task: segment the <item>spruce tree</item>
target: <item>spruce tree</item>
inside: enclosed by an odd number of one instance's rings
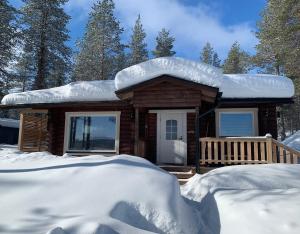
[[[245,52],[240,49],[240,46],[238,42],[235,42],[232,46],[229,52],[227,57],[224,62],[223,67],[223,71],[228,74],[230,73],[234,74],[241,73],[245,73],[249,70],[250,64],[250,56]]]
[[[213,63],[213,59],[214,51],[210,43],[208,41],[204,47],[203,47],[200,57],[201,62],[212,65]]]
[[[173,44],[175,40],[175,38],[169,35],[171,33],[164,28],[161,30],[156,38],[156,43],[157,43],[156,47],[154,51],[152,51],[153,54],[156,58],[161,57],[172,56],[176,54],[176,52],[172,50],[173,48]]]
[[[139,15],[135,23],[131,37],[131,40],[129,44],[130,53],[129,54],[129,65],[133,65],[147,60],[148,56],[147,45],[145,41],[146,35],[142,25],[140,15]]]
[[[120,39],[123,28],[121,28],[119,22],[114,15],[115,6],[113,0],[101,0],[103,1],[98,1],[93,5],[86,28],[85,34],[81,41],[78,43],[79,51],[76,57],[74,75],[75,80],[100,80],[113,79],[115,75],[124,65],[124,45],[121,44]]]
[[[68,31],[66,27],[70,19],[70,18],[64,11],[63,6],[68,0],[46,0],[42,1],[38,0],[23,0],[25,4],[21,9],[21,22],[23,25],[23,52],[19,59],[19,68],[20,76],[25,74],[29,80],[32,79],[32,89],[41,89],[65,83],[66,75],[70,67],[70,63],[71,49],[65,44],[69,39]]]
[[[213,58],[212,65],[219,68],[221,67],[221,60],[220,60],[218,55],[216,52],[213,54]]]
[[[8,4],[7,0],[1,0],[0,3],[0,98],[7,93],[10,86],[11,75],[7,68],[8,68],[9,64],[14,58],[14,53],[13,49],[15,44],[18,37],[16,21],[16,11],[13,7]]]

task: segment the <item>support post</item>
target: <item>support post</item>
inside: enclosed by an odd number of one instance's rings
[[[139,153],[139,109],[137,108],[135,108],[135,136],[134,149],[134,153],[137,157]]]
[[[195,153],[195,159],[196,169],[196,173],[200,174],[200,149],[200,140],[199,142],[200,136],[200,107],[196,107],[195,110],[195,148],[196,146]]]

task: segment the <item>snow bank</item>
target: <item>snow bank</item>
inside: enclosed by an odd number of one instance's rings
[[[2,100],[2,104],[7,105],[21,104],[40,103],[56,103],[65,102],[88,101],[105,101],[118,100],[115,94],[115,86],[113,80],[87,81],[74,82],[67,85],[48,89],[31,91],[19,93],[14,93],[6,95]]]
[[[13,149],[1,148],[0,153],[0,232],[6,233],[57,234],[70,233],[75,234],[134,233],[207,233],[202,228],[201,220],[197,220],[194,210],[181,198],[179,185],[175,177],[163,171],[149,162],[141,158],[123,155],[110,157],[98,156],[92,156],[80,158],[70,157],[56,157],[47,153],[24,154]]]
[[[294,96],[294,86],[292,80],[286,77],[264,74],[227,74],[223,76],[222,82],[220,86],[220,91],[223,92],[222,97],[225,98],[289,98]]]
[[[115,80],[117,90],[122,89],[156,77],[163,75],[168,75],[214,87],[218,87],[221,83],[222,75],[222,70],[207,64],[184,59],[176,57],[162,57],[149,60],[144,62],[127,68],[117,73]]]
[[[19,128],[19,120],[4,118],[0,118],[0,126],[14,128]]]
[[[284,144],[300,152],[300,131],[297,131],[297,132],[290,136],[282,142]]]
[[[193,200],[203,215],[203,220],[214,233],[229,234],[253,234],[251,233],[262,234],[268,233],[277,234],[286,233],[293,234],[300,233],[300,165],[274,164],[270,165],[254,165],[230,166],[217,169],[203,175],[195,175],[187,184],[182,187],[182,194],[189,199]]]

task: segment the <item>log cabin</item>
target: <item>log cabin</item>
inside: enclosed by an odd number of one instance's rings
[[[124,154],[140,156],[156,164],[197,165],[200,159],[202,163],[225,163],[231,160],[250,161],[251,151],[256,153],[252,161],[264,162],[269,148],[266,144],[260,144],[260,139],[268,134],[277,139],[277,118],[276,107],[292,102],[294,91],[293,83],[288,77],[270,75],[254,74],[223,74],[221,69],[205,64],[175,57],[164,57],[150,60],[127,68],[121,71],[116,75],[115,80],[74,82],[64,86],[42,90],[30,91],[8,95],[3,98],[1,108],[22,108],[20,119],[19,149],[26,152],[41,151],[48,151],[56,155],[70,154],[79,156],[95,154],[109,155]],[[224,146],[224,139],[230,139],[230,146]],[[251,144],[244,143],[243,139],[252,139]],[[215,139],[216,144],[210,139]]]

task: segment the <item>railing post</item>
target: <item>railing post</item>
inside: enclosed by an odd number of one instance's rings
[[[200,142],[200,125],[199,121],[200,121],[199,117],[199,113],[200,109],[201,108],[197,107],[195,109],[195,144],[196,142],[195,148],[196,146],[195,153],[195,159],[196,169],[196,173],[200,174]]]
[[[272,144],[272,135],[270,134],[266,134],[266,138],[267,154],[267,161],[269,164],[273,163],[273,159]]]

